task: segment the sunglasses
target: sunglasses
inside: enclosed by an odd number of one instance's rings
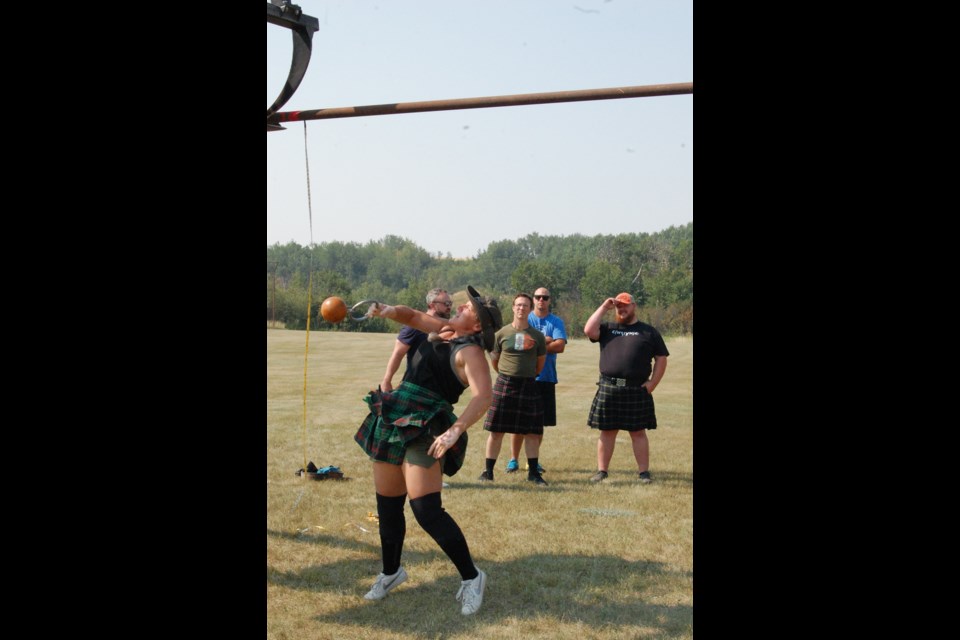
[[[452,305],[452,301],[434,301],[433,304],[441,304],[451,308]]]
[[[534,299],[550,300],[550,296],[548,295],[534,295]]]

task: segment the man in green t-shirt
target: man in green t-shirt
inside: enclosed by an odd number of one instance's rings
[[[513,321],[496,331],[494,348],[491,352],[491,361],[498,374],[493,391],[493,399],[484,422],[484,429],[490,432],[486,445],[485,470],[480,474],[479,481],[494,481],[493,470],[502,445],[503,437],[506,432],[526,435],[526,451],[529,463],[528,480],[539,486],[547,486],[538,469],[539,444],[543,434],[544,414],[536,377],[544,367],[547,350],[544,334],[529,324],[528,317],[533,306],[532,297],[526,293],[518,293],[513,302]]]

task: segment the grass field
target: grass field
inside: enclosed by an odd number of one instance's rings
[[[597,639],[692,638],[693,564],[692,338],[668,339],[668,369],[655,394],[659,428],[649,432],[652,485],[639,485],[628,435],[619,434],[608,481],[596,486],[587,480],[595,472],[597,431],[586,427],[586,417],[597,385],[599,346],[584,339],[572,341],[558,359],[558,426],[547,428],[540,456],[549,486],[541,489],[525,481],[525,472],[508,475],[502,471],[509,457],[508,437],[498,460],[494,483],[480,484],[486,436],[481,421],[471,427],[465,465],[443,492],[443,505],[463,529],[477,566],[490,576],[482,608],[475,616],[462,616],[455,596],[461,580],[452,564],[406,508],[407,530],[403,561],[410,579],[377,603],[362,598],[381,568],[377,523],[367,516],[376,511],[371,464],[352,437],[366,413],[362,397],[380,381],[395,335],[310,332],[308,357],[305,331],[267,331],[267,636],[276,639],[442,638],[446,639],[557,638]],[[316,481],[295,475],[307,461],[340,467],[348,479]],[[468,389],[457,406],[458,414],[471,397]],[[399,385],[403,366],[393,381]]]

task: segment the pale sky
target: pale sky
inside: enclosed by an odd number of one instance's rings
[[[693,221],[693,94],[307,121],[307,159],[302,121],[285,124],[286,130],[267,133],[267,243],[367,242],[392,235],[408,238],[431,253],[471,258],[493,241],[518,239],[535,232],[542,235],[649,233]],[[693,82],[692,0],[298,0],[303,12],[318,19],[320,28],[313,36],[313,53],[303,83],[281,111]],[[292,40],[290,30],[267,23],[267,107],[277,97],[291,65]],[[308,204],[306,159],[309,163],[311,216]]]

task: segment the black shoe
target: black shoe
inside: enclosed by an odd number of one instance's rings
[[[480,475],[478,479],[481,482],[493,482],[493,476],[492,472],[489,472],[485,470]]]
[[[539,486],[548,486],[548,484],[539,474],[534,476],[528,476],[527,481],[532,482]]]
[[[590,479],[591,482],[596,483],[602,482],[604,480],[608,477],[608,472],[600,470],[594,475]]]
[[[644,484],[648,484],[652,482],[652,479],[649,471],[638,472],[638,477],[640,482]]]

